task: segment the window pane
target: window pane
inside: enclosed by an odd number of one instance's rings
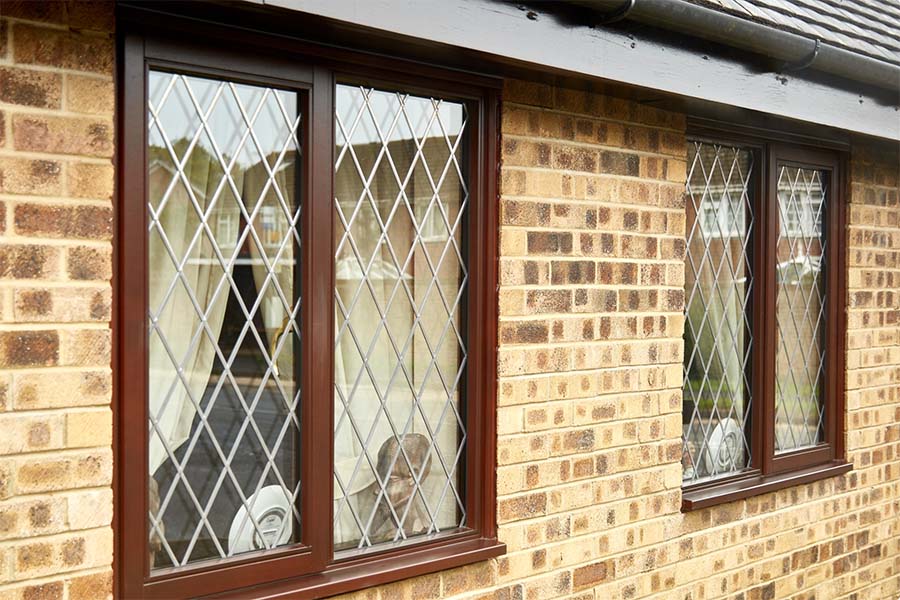
[[[467,277],[464,239],[467,192],[465,137],[467,116],[464,104],[340,84],[336,89],[335,220],[335,324],[334,539],[337,550],[395,542],[459,527],[465,523],[462,462],[465,446],[465,424],[462,404],[466,347],[464,319]]]
[[[149,451],[149,504],[151,568],[176,566],[294,543],[299,539],[299,327],[298,246],[296,184],[299,116],[296,93],[160,72],[149,73],[148,221]]]
[[[777,244],[776,303],[776,401],[775,430],[776,452],[783,452],[816,445],[824,439],[824,407],[822,403],[826,354],[824,341],[825,319],[825,205],[826,191],[821,171],[781,165],[778,170],[778,212],[780,227]]]
[[[690,146],[689,159],[691,166],[686,189],[686,202],[688,238],[685,271],[686,310],[683,406],[683,477],[686,484],[742,471],[750,465],[749,437],[751,396],[749,378],[752,341],[749,328],[748,306],[753,279],[748,256],[754,221],[750,192],[754,172],[753,153],[743,149],[706,143],[695,142]]]

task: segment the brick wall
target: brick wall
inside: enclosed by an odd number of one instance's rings
[[[111,256],[113,168],[113,49],[111,4],[75,2],[4,2],[0,3],[0,320],[0,599],[99,599],[111,591],[112,531],[110,369]]]
[[[897,151],[858,143],[852,153],[847,443],[855,471],[845,476],[692,513],[680,513],[681,397],[685,159],[684,117],[614,98],[521,82],[508,83],[503,107],[498,507],[500,533],[510,552],[499,559],[359,592],[357,599],[492,598],[503,600],[674,598],[898,598],[900,583],[900,294],[900,187]],[[0,349],[0,599],[101,598],[109,594],[112,561],[109,342],[113,108],[111,12],[108,4],[3,2],[0,11]]]
[[[685,155],[685,117],[613,98],[512,81],[504,90],[502,157],[498,518],[509,555],[491,562],[358,593],[357,598],[378,599],[444,597],[503,600],[680,598],[803,599],[892,599],[900,598],[900,293],[890,290],[900,285],[900,164],[896,153],[858,143],[853,149],[850,263],[847,446],[855,470],[844,476],[686,514],[681,513],[681,413]]]

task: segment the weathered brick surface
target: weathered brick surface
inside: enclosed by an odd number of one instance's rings
[[[467,600],[703,598],[898,598],[900,585],[900,317],[900,180],[896,150],[857,142],[851,154],[846,443],[855,470],[844,476],[687,514],[681,514],[681,406],[686,152],[684,116],[612,97],[512,80],[504,92],[501,153],[498,438],[498,523],[509,554],[498,559],[362,591],[348,597],[371,600],[463,597]],[[110,303],[114,96],[111,5],[101,2],[9,2],[2,3],[0,32],[0,432],[0,599],[100,599],[110,594],[112,552]]]
[[[0,2],[0,433],[0,599],[100,599],[111,595],[112,530],[112,436],[110,355],[112,196],[113,187],[114,55],[112,32],[113,6],[108,2]]]
[[[681,410],[686,158],[685,117],[614,98],[526,82],[508,82],[504,94],[502,132],[498,438],[498,523],[509,554],[496,560],[496,576],[488,588],[457,592],[442,573],[443,587],[420,597],[411,590],[430,576],[351,596],[379,600],[428,597],[608,600],[612,599],[891,599],[900,597],[900,301],[900,169],[897,151],[857,142],[852,151],[852,201],[849,207],[849,285],[846,440],[854,470],[847,475],[686,514],[681,513]]]
[[[62,78],[60,74],[12,67],[0,67],[0,102],[19,105],[53,109],[61,107]]]

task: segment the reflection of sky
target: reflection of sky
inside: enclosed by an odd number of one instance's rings
[[[197,113],[208,113],[207,120],[213,139],[204,131],[197,143],[214,155],[213,141],[220,152],[230,159],[237,153],[238,163],[246,167],[260,161],[260,151],[249,136],[241,145],[241,139],[246,130],[245,117],[251,120],[262,102],[262,106],[253,122],[253,130],[263,155],[281,152],[288,140],[290,129],[297,116],[297,94],[292,92],[234,83],[226,84],[216,80],[151,71],[149,75],[149,99],[151,110],[155,110],[170,144],[182,139],[191,140],[202,124]],[[369,108],[364,108],[364,97],[359,87],[338,85],[336,91],[336,113],[354,145],[368,144],[380,141],[379,131],[389,142],[415,138],[448,136],[452,140],[461,132],[465,109],[461,103],[445,101],[437,103],[437,116],[434,102],[429,98],[406,96],[402,114],[397,94],[376,90],[369,92]],[[150,146],[165,146],[159,127],[151,118],[149,137]],[[337,145],[345,145],[346,139],[340,127],[335,126]]]
[[[258,163],[262,156],[281,152],[288,142],[293,151],[293,143],[288,141],[291,129],[297,116],[297,93],[240,84],[224,84],[220,81],[151,71],[149,77],[149,100],[151,109],[158,112],[159,121],[171,145],[182,139],[191,140],[201,126],[200,111],[204,114],[213,106],[207,117],[209,128],[213,135],[212,141],[206,131],[201,134],[198,144],[214,155],[213,141],[220,152],[229,159],[237,154],[237,162],[245,167]],[[165,146],[162,135],[152,118],[148,137],[150,146]],[[253,130],[257,144],[249,136],[241,145],[241,140],[246,131],[245,119],[253,119]]]
[[[447,101],[438,101],[436,117],[435,104],[429,97],[405,96],[390,92],[375,90],[369,91],[369,109],[364,109],[365,98],[361,88],[354,86],[338,85],[336,89],[336,115],[344,130],[336,124],[336,141],[339,146],[346,144],[345,134],[349,134],[351,143],[355,145],[380,141],[379,131],[388,142],[415,138],[420,140],[424,137],[441,137],[445,134],[452,139],[461,132],[464,112],[463,104]],[[404,99],[403,112],[400,111],[400,98]]]

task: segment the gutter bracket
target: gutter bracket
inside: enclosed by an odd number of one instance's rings
[[[623,20],[628,16],[635,6],[637,0],[626,0],[625,3],[616,9],[608,13],[604,13],[599,15],[595,25],[596,26],[608,25]]]
[[[803,70],[809,68],[815,61],[819,53],[821,45],[820,39],[816,38],[814,47],[810,54],[805,58],[799,61],[793,62],[787,62],[783,63],[778,72],[794,72]]]

